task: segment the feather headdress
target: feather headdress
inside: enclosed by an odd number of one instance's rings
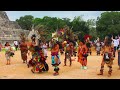
[[[86,41],[89,37],[89,39],[93,37],[92,36],[87,34],[84,36],[84,40]]]
[[[21,41],[26,41],[26,37],[24,32],[21,32],[20,37]]]

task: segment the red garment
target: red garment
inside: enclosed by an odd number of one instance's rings
[[[78,49],[78,62],[82,63],[81,64],[82,66],[84,62],[85,63],[87,64],[87,58],[86,58],[82,55],[87,53],[87,49],[86,45],[81,45],[83,46],[79,46]]]
[[[24,42],[23,42],[20,44],[21,56],[23,60],[24,61],[28,60],[27,59],[28,48],[26,43]]]

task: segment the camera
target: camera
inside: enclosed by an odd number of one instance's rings
[[[14,57],[12,56],[16,55],[12,52],[10,52],[10,56]]]

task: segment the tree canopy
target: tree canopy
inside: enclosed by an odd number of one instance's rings
[[[107,35],[116,35],[120,34],[120,12],[112,11],[110,12],[106,12],[102,13],[100,17],[97,18],[96,26],[98,27],[96,27],[97,33],[101,38],[102,38],[106,36]]]
[[[48,39],[50,39],[52,35],[52,33],[56,32],[56,31],[65,27],[65,26],[69,27],[70,31],[76,35],[78,35],[78,38],[80,38],[84,36],[86,34],[87,34],[91,35],[94,39],[98,37],[103,38],[107,35],[116,35],[120,34],[120,12],[113,11],[109,12],[105,12],[101,13],[101,14],[98,18],[97,16],[97,21],[94,19],[88,19],[86,22],[82,17],[82,16],[73,17],[75,18],[72,20],[68,18],[61,18],[45,16],[42,18],[35,18],[31,15],[27,15],[23,16],[16,20],[21,27],[22,29],[31,30],[32,25],[34,25],[35,28],[37,28],[37,30],[42,31],[39,33],[43,32],[47,32],[43,34],[45,35],[44,36]]]

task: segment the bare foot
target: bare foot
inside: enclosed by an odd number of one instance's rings
[[[56,76],[60,74],[55,72],[53,75]]]
[[[34,73],[34,72],[31,68],[31,72]]]
[[[119,71],[120,69],[120,65],[118,69]]]
[[[98,74],[96,75],[104,75],[100,73]]]
[[[27,64],[27,65],[29,69],[29,64]]]
[[[120,68],[117,69],[120,70]]]

